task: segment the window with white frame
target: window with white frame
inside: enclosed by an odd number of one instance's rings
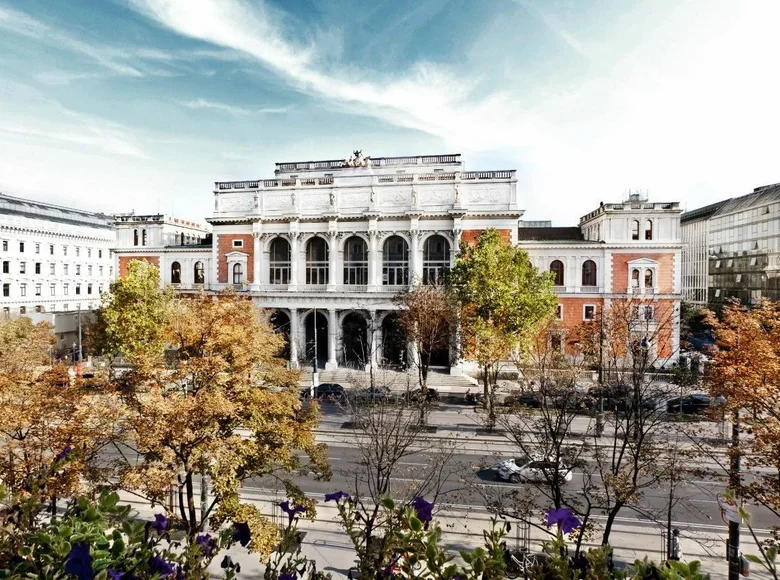
[[[742,281],[742,274],[737,274],[735,280],[738,284],[739,283]]]
[[[56,285],[54,284],[50,284],[50,294],[51,296],[55,296],[56,294]]]
[[[50,266],[50,275],[55,275],[56,265],[53,263],[51,263]]]
[[[751,257],[750,260],[750,266],[756,266],[757,262],[757,258],[755,257]]]
[[[583,306],[583,321],[591,321],[595,320],[596,309],[596,305],[587,305],[587,304]]]
[[[35,287],[35,296],[41,296],[42,292],[42,285],[40,284],[36,284]]]
[[[721,296],[721,289],[715,289],[715,297],[717,298]]]
[[[20,284],[20,296],[24,297],[27,293],[27,286],[25,283],[21,283],[23,284]]]
[[[557,320],[563,320],[563,305],[559,303],[557,306],[556,315]]]
[[[20,262],[19,267],[20,267],[19,272],[21,274],[25,274],[26,272],[26,263],[24,262]]]
[[[67,264],[63,264],[63,273],[64,275],[68,275],[69,265]]]
[[[232,247],[237,248],[243,248],[243,240],[238,239],[234,239],[233,241],[232,239]]]

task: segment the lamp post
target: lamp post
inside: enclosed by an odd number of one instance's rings
[[[597,437],[601,437],[604,429],[604,421],[603,378],[603,346],[604,336],[603,323],[604,309],[602,306],[601,310],[599,336],[599,355],[598,372],[599,394],[599,406],[596,418],[596,422],[595,429]]]
[[[728,525],[729,533],[727,545],[728,575],[728,580],[738,580],[740,575],[741,559],[739,550],[740,542],[740,527],[739,518],[729,519]],[[739,439],[740,435],[739,422],[739,411],[735,411],[733,415],[731,440],[730,461],[730,471],[729,475],[731,488],[735,493],[739,487],[741,482],[741,454],[739,448]]]

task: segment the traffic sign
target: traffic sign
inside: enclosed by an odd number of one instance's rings
[[[717,499],[718,505],[720,509],[722,518],[725,523],[733,522],[736,523],[741,523],[742,519],[739,513],[737,504],[732,500],[719,493]]]

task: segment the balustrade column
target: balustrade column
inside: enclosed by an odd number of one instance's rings
[[[422,276],[422,265],[419,255],[419,231],[415,230],[411,230],[410,270],[410,284],[420,283]]]
[[[375,369],[378,367],[380,359],[380,355],[379,351],[381,326],[380,327],[378,312],[374,310],[369,311],[368,328],[368,339],[371,353],[370,362],[371,367]]]
[[[377,272],[378,252],[377,248],[378,244],[378,236],[376,231],[369,231],[369,238],[370,239],[369,246],[368,269],[368,281],[369,291],[376,291],[377,283]]]
[[[300,335],[298,311],[297,308],[290,308],[290,331],[289,335],[290,358],[291,368],[298,368],[298,343],[301,338]]]
[[[336,309],[329,309],[328,332],[328,360],[326,364],[326,370],[335,370],[337,367],[337,363],[336,356],[338,339],[340,334],[338,326],[337,313]]]

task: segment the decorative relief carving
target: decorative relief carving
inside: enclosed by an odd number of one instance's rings
[[[453,193],[451,190],[436,190],[438,191],[433,191],[428,194],[426,194],[423,200],[424,205],[447,205],[452,203],[452,199]]]
[[[393,194],[391,194],[385,197],[383,205],[386,206],[405,206],[410,204],[410,193],[403,191],[398,191]]]
[[[329,194],[322,193],[318,194],[313,194],[305,196],[303,201],[303,205],[307,208],[326,208],[329,206],[330,198]]]
[[[265,209],[286,209],[291,207],[291,198],[286,195],[272,195],[266,196],[265,203]]]
[[[469,200],[473,203],[479,204],[498,203],[501,197],[501,192],[495,189],[489,189],[483,188],[481,189],[474,189],[469,192]]]
[[[342,203],[341,205],[342,209],[349,207],[363,207],[367,205],[367,196],[365,192],[361,192],[359,193],[341,193],[341,199]]]
[[[230,212],[249,211],[253,209],[253,198],[242,195],[222,195],[220,201],[220,209],[224,212]]]

